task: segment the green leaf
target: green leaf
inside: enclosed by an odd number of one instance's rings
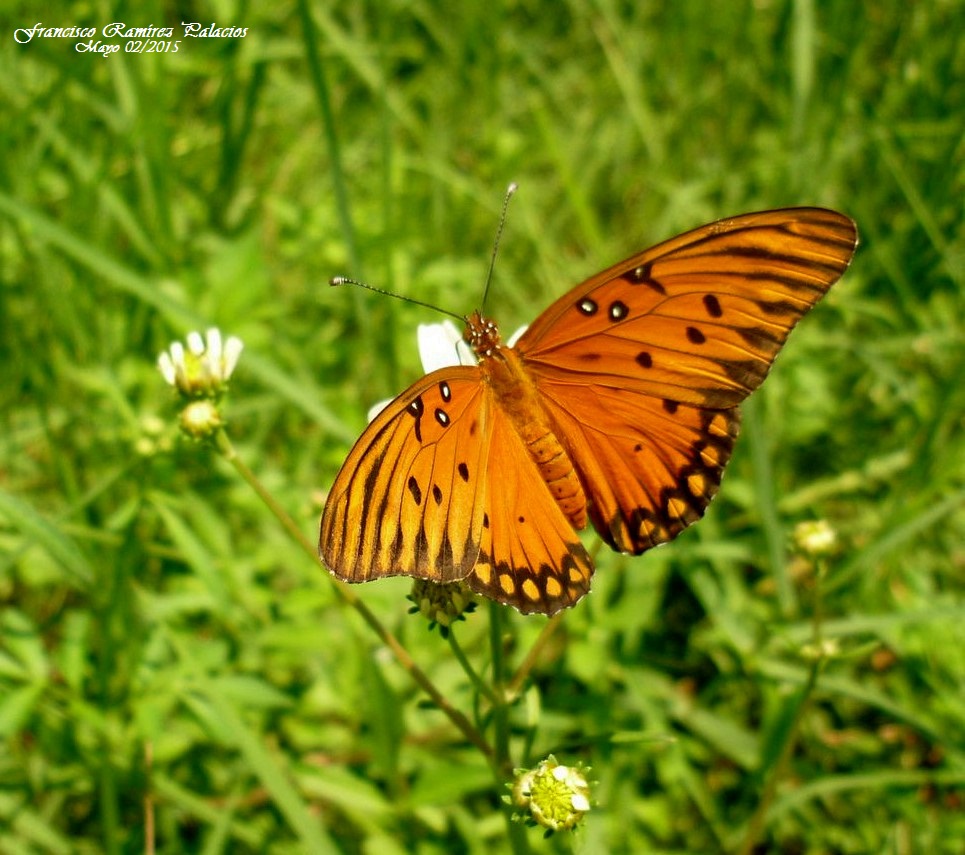
[[[75,586],[84,589],[89,588],[94,582],[94,572],[83,552],[73,540],[24,501],[0,489],[0,515],[4,515],[17,528],[27,541],[44,550],[63,570],[68,581]]]

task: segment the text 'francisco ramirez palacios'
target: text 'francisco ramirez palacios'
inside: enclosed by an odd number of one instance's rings
[[[204,38],[245,38],[249,28],[231,26],[223,27],[213,23],[206,25],[196,22],[181,22],[180,27],[161,27],[152,25],[140,27],[129,26],[123,22],[114,22],[99,28],[95,26],[84,27],[80,26],[52,27],[39,22],[32,27],[15,29],[13,38],[20,44],[27,44],[35,39],[50,38],[74,40],[74,49],[81,53],[91,52],[106,55],[119,52],[123,43],[125,52],[131,53],[148,52],[177,52],[181,39]]]

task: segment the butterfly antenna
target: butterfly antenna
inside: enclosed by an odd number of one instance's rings
[[[429,303],[410,297],[398,294],[369,284],[364,282],[347,277],[341,276],[336,276],[329,280],[330,286],[353,285],[390,297],[427,308],[454,318],[462,323],[466,319],[459,315]]]
[[[512,197],[518,188],[517,182],[512,182],[508,186],[503,203],[500,217],[494,241],[490,264],[485,284],[482,302],[482,307],[484,310],[490,285],[493,275],[495,263],[499,245],[507,216],[508,206]]]

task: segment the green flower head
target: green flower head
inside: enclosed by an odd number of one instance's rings
[[[512,786],[512,804],[528,813],[523,815],[526,820],[544,827],[550,832],[573,829],[590,809],[590,786],[585,775],[590,769],[579,764],[573,768],[559,764],[552,754],[531,770],[517,770],[517,776]]]
[[[413,613],[420,612],[430,623],[430,629],[438,625],[443,636],[447,636],[449,628],[454,621],[465,619],[465,614],[473,611],[476,605],[472,592],[463,582],[447,583],[437,583],[421,579],[415,579],[408,599],[415,604],[409,611]]]

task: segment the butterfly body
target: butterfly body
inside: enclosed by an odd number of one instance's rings
[[[541,403],[539,393],[520,356],[515,350],[500,344],[497,327],[493,321],[482,318],[478,311],[466,319],[464,338],[477,355],[484,382],[491,388],[495,405],[504,412],[527,449],[532,460],[561,510],[575,529],[583,529],[586,524],[586,498],[572,462],[557,436],[552,423]],[[504,473],[509,478],[513,473]]]
[[[355,582],[401,574],[443,582],[464,579],[475,591],[524,611],[551,614],[578,601],[589,588],[593,565],[576,532],[590,520],[601,537],[616,550],[636,554],[671,539],[700,517],[717,490],[739,429],[738,404],[761,383],[791,329],[848,267],[857,241],[855,225],[845,216],[819,208],[795,208],[744,215],[704,226],[631,257],[576,286],[543,311],[513,348],[501,343],[497,325],[476,312],[467,318],[465,336],[479,364],[438,369],[404,391],[368,426],[335,479],[322,519],[319,548],[323,562],[338,578]]]

